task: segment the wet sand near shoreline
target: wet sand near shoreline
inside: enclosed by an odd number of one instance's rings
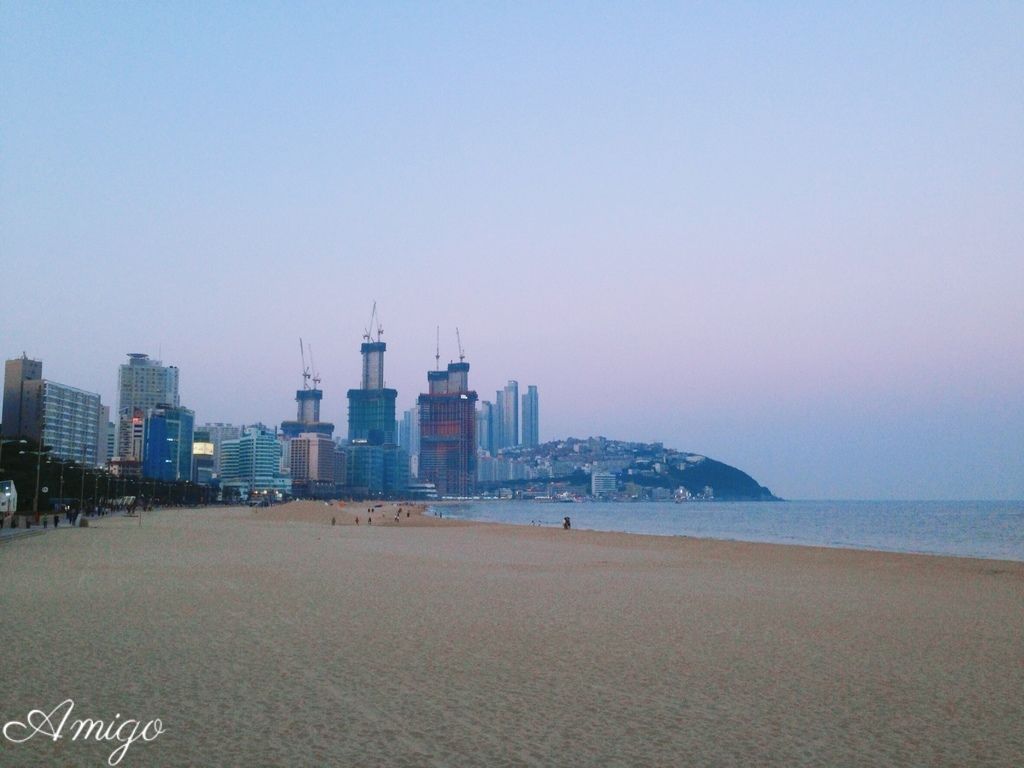
[[[81,530],[65,530],[0,545],[0,570],[6,582],[0,602],[0,723],[74,699],[76,717],[161,719],[167,731],[152,743],[131,745],[122,766],[177,766],[830,765],[1022,765],[1024,757],[1024,563],[466,523],[435,519],[414,508],[396,524],[388,507],[371,526],[353,524],[368,504],[332,508],[308,502],[271,508],[187,509],[147,512],[142,521],[109,517]],[[18,746],[0,738],[0,765],[101,766],[116,744],[32,741]]]

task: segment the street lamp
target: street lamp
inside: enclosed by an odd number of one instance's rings
[[[81,466],[81,472],[80,495],[79,503],[78,508],[80,512],[84,506],[84,493],[85,483],[86,467],[84,463],[84,448],[83,451],[83,462]]]
[[[2,452],[4,444],[27,444],[27,440],[23,438],[18,439],[14,439],[4,440],[0,439],[0,468],[2,468]]]
[[[50,449],[40,443],[39,449],[35,451],[29,451],[25,450],[19,451],[19,454],[33,454],[37,455],[37,461],[35,487],[35,493],[33,501],[33,511],[35,519],[35,523],[38,524],[40,516],[39,507],[40,484],[42,456]]]
[[[62,459],[61,462],[61,468],[59,486],[59,496],[62,504],[63,504],[64,476],[65,469],[68,462],[67,462]]]

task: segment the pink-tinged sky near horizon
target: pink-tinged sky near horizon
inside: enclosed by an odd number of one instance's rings
[[[543,438],[593,435],[660,442],[732,463],[789,498],[1024,498],[1024,7],[1015,3],[907,4],[678,4],[624,3],[387,5],[383,4],[59,5],[5,1],[0,8],[0,246],[3,282],[0,355],[40,357],[47,378],[99,392],[114,406],[117,368],[128,352],[144,351],[180,367],[182,400],[203,421],[275,423],[294,416],[294,391],[301,383],[298,338],[311,342],[325,392],[323,415],[345,429],[345,390],[359,383],[359,339],[376,299],[388,342],[386,377],[406,409],[424,387],[439,324],[444,362],[457,356],[454,328],[459,326],[481,400],[512,378],[540,387]]]

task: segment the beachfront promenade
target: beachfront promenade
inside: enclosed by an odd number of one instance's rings
[[[53,522],[54,513],[41,516],[40,522],[29,527],[24,527],[24,520],[19,520],[21,527],[12,528],[7,525],[0,529],[0,543],[43,534],[52,531],[68,530],[79,527],[78,523],[71,524],[64,513],[59,515],[59,524],[54,527]],[[125,511],[107,512],[111,516],[115,514],[123,515]],[[44,527],[42,517],[46,518],[48,524]]]
[[[71,524],[66,513],[59,514],[55,513],[41,514],[39,523],[33,522],[32,527],[25,527],[24,519],[19,519],[20,527],[13,528],[9,527],[9,523],[0,529],[0,543],[26,537],[38,535],[51,531],[69,530],[81,527],[80,522],[84,520],[94,521],[107,517],[138,517],[138,511],[134,514],[129,514],[127,509],[105,509],[102,514],[82,515]],[[54,525],[54,516],[58,517],[58,524]],[[158,507],[147,512],[158,511],[162,508]],[[42,523],[45,517],[46,524]]]
[[[6,578],[0,646],[32,653],[37,661],[0,678],[0,721],[74,698],[77,716],[160,718],[167,731],[152,743],[134,745],[122,765],[638,766],[643,765],[1015,766],[1024,764],[1024,563],[450,522],[416,514],[396,520],[391,507],[372,510],[374,525],[366,525],[366,507],[306,503],[268,508],[165,509],[142,520],[103,517],[84,529],[34,537],[0,546],[0,570]],[[0,743],[0,765],[102,765],[110,751],[105,745],[35,741],[21,745]]]

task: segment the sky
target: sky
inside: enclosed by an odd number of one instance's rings
[[[470,384],[487,400],[509,379],[539,386],[542,440],[591,435],[662,443],[734,464],[786,498],[887,499],[1022,499],[1024,492],[1024,7],[1019,3],[55,3],[6,1],[0,5],[0,355],[42,358],[46,378],[99,393],[116,408],[117,366],[142,351],[180,368],[181,399],[201,421],[275,424],[295,416],[294,391],[302,385],[299,337],[310,344],[325,394],[322,415],[345,430],[347,389],[359,385],[359,346],[375,300],[388,346],[384,374],[405,410],[425,388],[440,326],[442,364],[458,357],[457,326],[471,367]]]

